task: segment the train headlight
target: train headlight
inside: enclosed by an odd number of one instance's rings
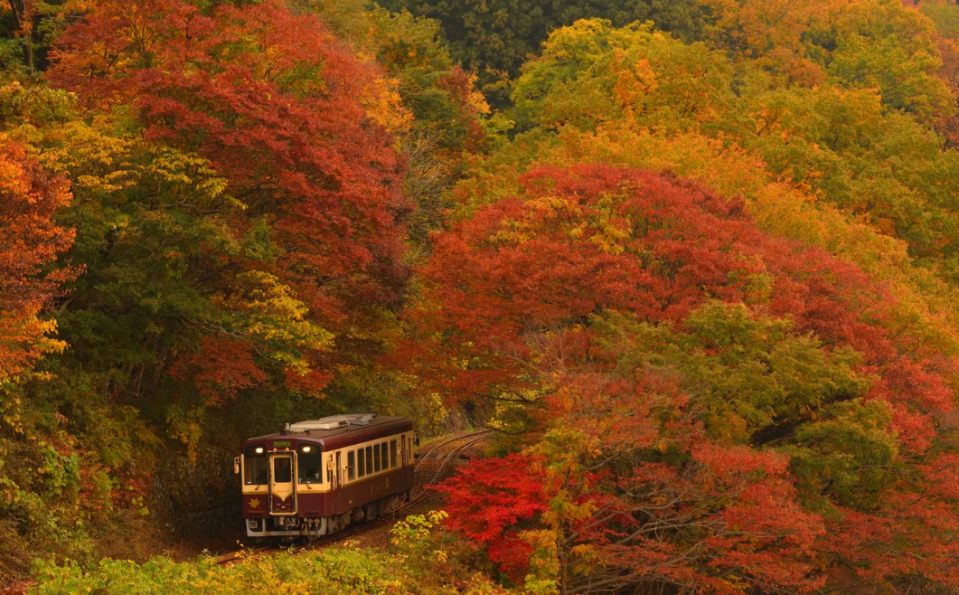
[[[263,447],[257,447],[254,451],[258,454],[262,454],[264,451]]]
[[[311,451],[311,447],[309,446],[305,446],[302,448],[302,452],[307,453],[308,453]]]

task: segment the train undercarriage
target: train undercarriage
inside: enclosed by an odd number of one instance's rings
[[[401,508],[410,498],[410,491],[377,500],[343,513],[327,517],[272,516],[264,518],[246,518],[247,536],[257,538],[284,538],[291,539],[300,537],[317,538],[338,532],[353,524],[374,520]]]

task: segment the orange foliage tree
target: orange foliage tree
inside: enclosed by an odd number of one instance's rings
[[[49,337],[56,328],[55,321],[40,318],[41,311],[51,306],[63,283],[73,275],[69,269],[50,270],[52,262],[72,245],[74,233],[57,225],[53,218],[55,211],[68,204],[71,197],[65,178],[43,171],[26,153],[22,147],[5,139],[0,139],[0,252],[0,383],[24,371],[44,353],[61,349],[64,344]]]

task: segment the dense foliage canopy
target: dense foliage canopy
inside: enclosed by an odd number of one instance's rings
[[[444,0],[377,0],[379,4],[393,11],[403,11],[437,20],[454,57],[467,66],[481,71],[487,91],[495,101],[506,99],[509,78],[515,77],[523,63],[532,55],[536,54],[553,29],[571,24],[583,18],[605,18],[620,26],[635,22],[651,21],[682,38],[691,40],[701,33],[706,7],[692,0],[674,0],[667,2],[655,0],[526,0],[495,0],[484,2],[459,2]]]
[[[0,569],[26,571],[33,551],[93,557],[90,539],[110,532],[89,529],[116,520],[126,533],[150,524],[150,508],[176,522],[174,511],[217,506],[231,480],[224,462],[242,438],[290,419],[371,403],[365,381],[388,336],[408,280],[405,239],[416,233],[422,250],[440,209],[438,197],[484,138],[478,117],[486,108],[466,73],[452,63],[428,22],[362,9],[328,25],[313,11],[296,12],[280,2],[196,4],[179,0],[146,0],[62,6],[43,22],[49,26],[76,9],[74,24],[59,34],[43,79],[12,80],[0,90],[5,138],[4,227],[3,343],[5,499],[0,504]],[[351,19],[364,22],[370,37],[353,45],[336,37],[329,27],[346,27]],[[382,64],[360,54],[360,48],[380,54]],[[426,156],[407,158],[408,147],[418,147]],[[196,477],[183,475],[184,465],[197,468]],[[36,363],[41,353],[63,352]],[[150,485],[164,485],[161,498]],[[27,76],[14,68],[9,78]],[[35,362],[34,374],[20,373]]]
[[[446,510],[396,525],[390,559],[348,550],[310,560],[325,574],[314,582],[285,559],[267,564],[275,589],[508,593],[952,593],[959,589],[959,102],[959,5],[943,0],[434,1],[298,0],[16,0],[0,16],[0,574],[27,577],[35,560],[48,589],[171,588],[181,576],[224,591],[245,588],[246,573],[171,563],[93,565],[103,556],[148,557],[185,532],[210,529],[192,521],[236,497],[229,463],[241,438],[302,418],[369,407],[413,417],[424,434],[472,420],[495,430],[490,451],[441,485]],[[329,574],[339,559],[367,582],[348,582]],[[404,565],[393,580],[383,569]]]
[[[876,582],[914,570],[916,554],[923,557],[928,578],[954,581],[955,517],[938,514],[956,498],[954,463],[936,429],[948,425],[955,409],[947,383],[951,369],[938,359],[911,358],[912,343],[891,337],[882,327],[894,299],[854,267],[792,241],[772,238],[756,229],[739,200],[724,200],[691,184],[633,169],[582,165],[571,169],[537,168],[521,179],[523,195],[481,209],[442,239],[426,272],[426,302],[442,306],[423,310],[418,327],[447,329],[435,345],[418,336],[411,345],[447,395],[479,395],[488,390],[500,403],[503,429],[539,434],[541,443],[530,447],[546,470],[544,498],[553,500],[543,520],[552,533],[547,545],[570,567],[561,591],[663,580],[684,588],[733,592],[740,581],[804,590],[822,585],[823,572],[840,559],[873,568]],[[474,523],[485,511],[470,494],[484,483],[466,474],[450,482],[453,522]],[[493,491],[517,506],[523,500]],[[496,526],[480,522],[479,536]],[[499,489],[516,490],[512,480]]]

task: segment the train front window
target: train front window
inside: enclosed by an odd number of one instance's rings
[[[292,481],[292,458],[288,456],[284,456],[274,458],[274,483],[288,483]]]
[[[248,448],[244,454],[244,485],[264,485],[268,483],[268,457],[265,453],[257,454],[253,448]]]
[[[323,482],[323,475],[322,452],[321,447],[314,445],[306,445],[300,447],[300,451],[298,455],[298,482],[302,484],[318,484]]]

